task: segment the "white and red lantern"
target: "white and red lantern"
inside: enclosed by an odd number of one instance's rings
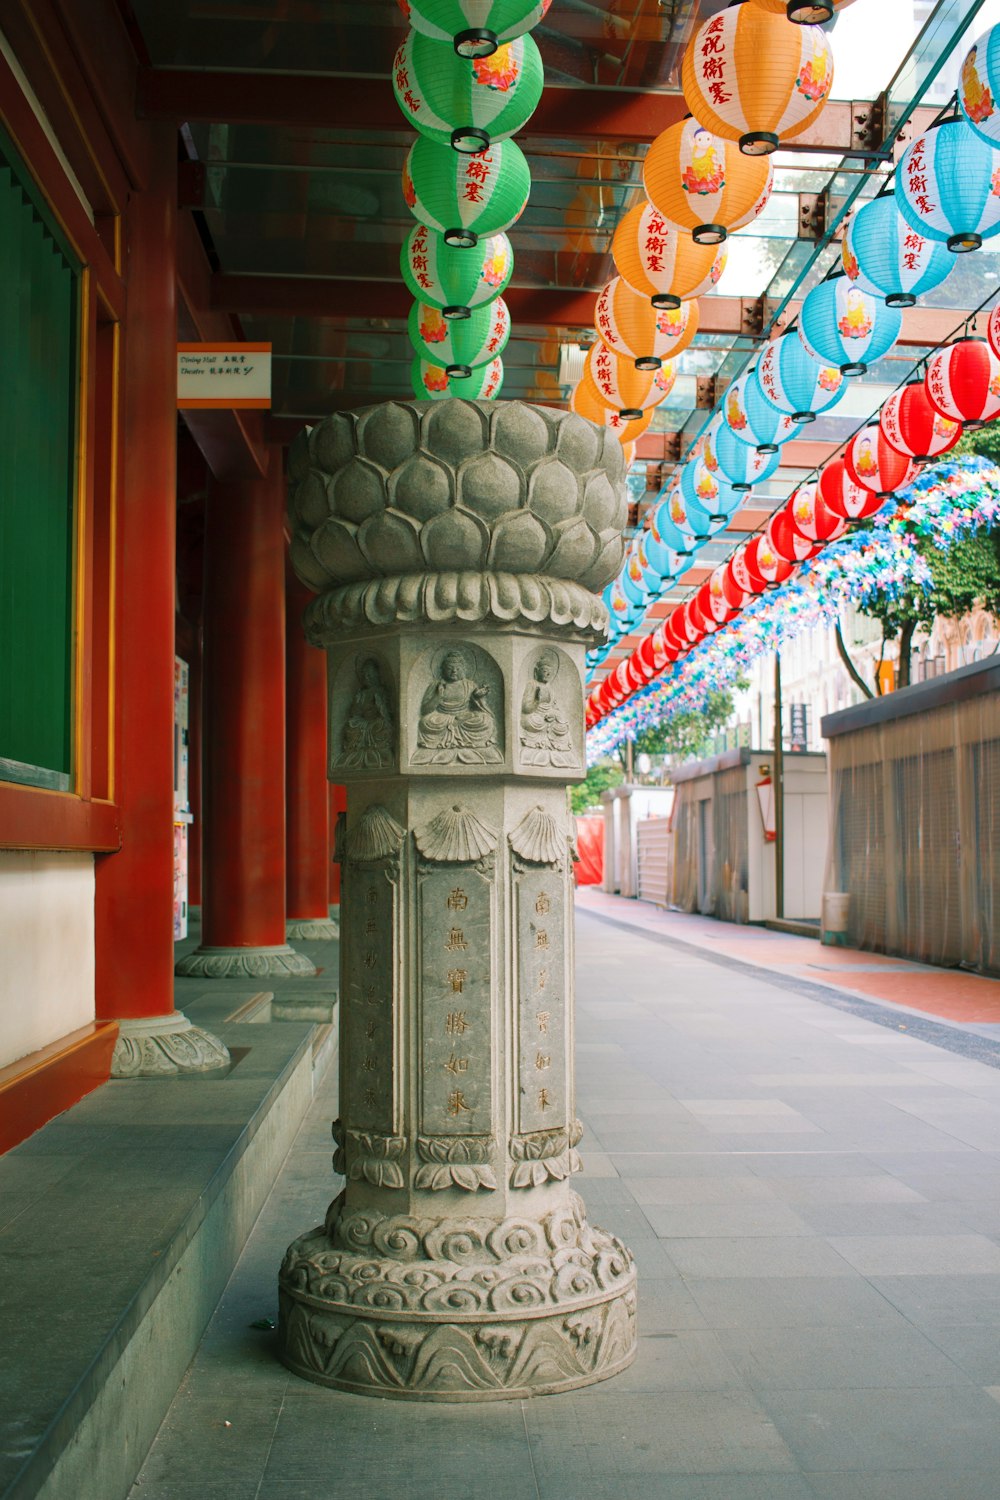
[[[737,603],[731,598],[728,585],[729,575],[726,565],[722,564],[715,568],[707,581],[709,606],[715,620],[721,625],[735,617],[744,602],[745,596],[741,593]]]
[[[756,536],[747,544],[745,560],[750,577],[754,584],[754,592],[762,592],[764,588],[776,586],[786,580],[794,570],[794,566],[788,559],[781,557],[773,547],[765,534]]]
[[[827,464],[821,473],[818,485],[818,493],[825,504],[833,513],[850,521],[862,520],[876,513],[883,505],[883,496],[869,488],[856,483],[849,473],[843,458],[839,458]]]
[[[817,483],[808,482],[798,488],[790,497],[786,506],[794,529],[811,542],[823,543],[842,535],[847,525],[846,519],[833,513],[819,494]]]
[[[941,415],[970,429],[978,429],[1000,415],[1000,361],[985,339],[971,337],[961,339],[941,350],[929,360],[925,380],[925,388],[931,404]]]
[[[773,513],[765,528],[765,534],[773,550],[786,560],[797,564],[813,556],[819,549],[821,544],[811,542],[801,535],[794,527],[786,504]]]
[[[844,463],[847,476],[857,485],[872,492],[885,499],[912,481],[919,469],[910,457],[899,452],[888,443],[877,420],[872,421],[856,434],[845,452]]]
[[[921,463],[944,454],[954,447],[962,435],[962,425],[941,415],[930,403],[923,379],[908,384],[888,398],[882,407],[879,420],[883,435],[895,450]]]

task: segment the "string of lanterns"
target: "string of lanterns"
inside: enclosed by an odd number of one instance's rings
[[[935,464],[899,493],[896,506],[870,530],[843,537],[825,548],[778,587],[753,597],[741,611],[725,620],[718,632],[693,645],[682,666],[676,665],[627,701],[587,735],[587,759],[592,764],[651,724],[658,724],[676,712],[702,709],[710,693],[733,685],[759,657],[771,653],[802,632],[834,621],[848,603],[864,605],[932,585],[929,567],[915,545],[915,535],[927,536],[944,552],[961,539],[1000,524],[1000,469],[990,460],[975,456]]]
[[[800,486],[774,513],[761,534],[742,544],[728,561],[714,570],[709,579],[594,690],[588,701],[588,726],[593,725],[745,607],[752,599],[805,563],[810,555],[803,546],[819,547],[841,536],[849,524],[876,516],[895,495],[913,482],[921,463],[954,447],[966,426],[981,425],[984,410],[1000,416],[1000,310],[995,308],[987,324],[987,339],[962,338],[930,359],[923,381],[911,381],[886,401],[878,417],[855,434],[842,456],[825,465],[817,480]],[[643,592],[648,599],[660,556],[632,546],[621,593],[634,612],[643,607],[634,602]],[[966,424],[955,413],[976,412],[979,416]],[[725,615],[720,617],[720,600],[726,603]]]
[[[658,497],[645,532],[632,541],[621,572],[604,594],[611,621],[609,645],[587,657],[592,670],[645,614],[649,604],[686,571],[696,550],[718,530],[696,508],[710,497],[720,446],[727,459],[720,475],[724,483],[760,483],[774,468],[740,463],[734,441],[773,455],[796,430],[842,399],[847,383],[892,349],[901,332],[901,310],[941,283],[955,266],[954,255],[973,250],[1000,227],[1000,42],[999,25],[972,47],[962,66],[957,115],[937,122],[903,154],[891,191],[869,201],[852,217],[843,240],[841,266],[805,296],[797,325],[769,343],[753,366],[728,387],[705,433]],[[772,518],[753,556],[800,562],[799,544],[828,541],[851,521],[867,519],[906,478],[908,461],[922,462],[948,450],[967,429],[1000,415],[1000,308],[990,321],[988,340],[960,337],[929,360],[924,380],[906,387],[886,404],[878,433],[859,432],[844,459],[830,463],[815,485],[802,486]],[[723,54],[724,89],[739,94],[739,119],[727,100],[726,136],[753,153],[767,146],[766,112],[741,85],[750,37],[762,46],[758,10],[781,29],[784,6],[768,0],[740,0],[696,32],[685,60],[685,75],[698,68],[702,87],[713,82],[702,64]],[[655,645],[644,644],[614,670],[588,702],[593,723],[667,664]],[[681,610],[686,612],[668,638],[689,650],[692,623],[709,634],[719,624],[704,607],[712,579]],[[800,79],[824,78],[823,49],[815,50],[807,77],[804,40],[799,40]],[[787,4],[787,18],[803,27],[810,6]],[[785,33],[777,79],[795,51]],[[769,83],[772,118],[780,90]],[[727,564],[739,570],[746,545]],[[669,621],[653,635],[661,640]],[[806,515],[805,532],[795,521]]]
[[[403,280],[416,299],[408,320],[408,333],[415,352],[410,375],[417,397],[491,399],[499,395],[503,380],[502,354],[510,335],[510,315],[502,295],[513,274],[513,252],[506,232],[522,214],[530,192],[530,173],[524,155],[511,137],[524,126],[538,104],[543,85],[542,59],[530,32],[544,16],[551,0],[398,0],[411,28],[393,59],[392,82],[399,109],[418,134],[403,166],[403,198],[419,223],[402,246],[400,263]]]
[[[625,213],[613,236],[612,255],[618,275],[604,288],[597,301],[595,324],[598,343],[590,349],[583,377],[569,399],[572,409],[615,430],[625,443],[634,440],[644,414],[667,399],[674,382],[673,360],[690,344],[698,328],[697,299],[717,285],[726,264],[725,240],[763,213],[772,192],[773,172],[768,156],[782,137],[790,138],[808,127],[822,110],[832,84],[833,61],[826,35],[816,26],[802,26],[803,15],[752,0],[738,0],[723,14],[709,19],[693,34],[683,61],[683,89],[691,115],[666,129],[651,145],[643,165],[644,200]],[[809,7],[825,20],[833,13],[832,3]],[[789,28],[786,17],[801,24]]]

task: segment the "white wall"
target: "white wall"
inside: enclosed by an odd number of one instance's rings
[[[0,851],[0,1068],[95,1020],[94,935],[94,857],[88,853]]]

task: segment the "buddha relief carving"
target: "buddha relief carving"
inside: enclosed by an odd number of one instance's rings
[[[342,749],[338,764],[342,767],[371,769],[392,766],[394,738],[394,720],[388,692],[383,683],[381,665],[375,656],[359,655],[356,660],[356,675],[357,685],[344,722],[341,739]]]
[[[503,762],[497,716],[502,706],[494,700],[493,689],[478,669],[477,655],[468,647],[448,647],[438,654],[432,668],[432,680],[422,696],[417,729],[417,746],[412,755],[412,764],[498,764]]]
[[[569,718],[560,703],[554,685],[560,670],[560,657],[556,650],[551,648],[542,651],[534,663],[531,679],[526,687],[521,701],[520,722],[521,764],[526,765],[564,767],[578,767],[579,758],[573,746]]]

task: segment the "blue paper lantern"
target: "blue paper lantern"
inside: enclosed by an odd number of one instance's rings
[[[977,40],[966,55],[962,65],[958,88],[958,103],[966,120],[973,131],[986,142],[993,145],[1000,145],[1000,25],[995,25]]]
[[[679,530],[704,539],[726,524],[739,505],[742,497],[721,475],[710,470],[702,458],[686,462],[681,474],[679,497],[685,513],[684,521],[680,520],[675,506],[671,510],[672,517]]]
[[[889,308],[883,298],[865,291],[845,275],[839,275],[813,288],[803,302],[798,324],[799,336],[808,352],[818,361],[836,364],[843,376],[863,375],[870,364],[882,357],[894,345],[901,331],[902,313],[897,307]]]
[[[757,364],[753,378],[761,397],[800,426],[813,421],[818,414],[834,405],[845,391],[844,377],[836,365],[820,363],[809,352],[795,331],[791,330],[768,344]]]
[[[755,483],[761,482],[772,476],[780,464],[780,450],[765,454],[737,438],[727,425],[723,425],[715,440],[714,449],[719,468],[719,477],[726,479],[736,492],[743,493],[750,490]]]
[[[886,195],[868,202],[852,217],[842,243],[842,259],[847,276],[863,290],[884,298],[889,308],[913,306],[918,297],[943,283],[954,267],[954,262],[946,246],[914,229],[901,217],[893,195]]]
[[[676,492],[676,485],[672,490],[664,491],[649,517],[649,539],[654,546],[660,546],[664,553],[670,552],[675,556],[691,556],[691,536],[677,527],[670,514],[670,502]]]
[[[754,369],[749,369],[730,385],[723,398],[722,414],[728,429],[738,441],[764,454],[778,453],[781,446],[797,429],[791,417],[781,412],[764,399],[754,378]]]
[[[985,239],[1000,233],[1000,150],[974,131],[963,116],[936,124],[907,148],[895,172],[894,193],[899,212],[913,229],[931,239],[945,243],[954,254],[977,250]]]

